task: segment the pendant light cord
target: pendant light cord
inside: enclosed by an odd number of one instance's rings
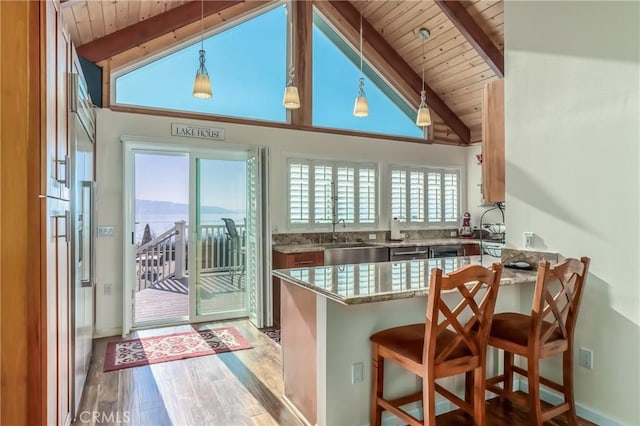
[[[422,46],[422,57],[423,61],[422,66],[422,90],[425,90],[424,77],[424,68],[425,56],[425,52],[424,48],[426,39],[427,38],[423,37]]]
[[[363,37],[362,18],[362,13],[360,13],[360,74],[362,78],[363,72],[362,74],[363,64]]]
[[[204,0],[201,0],[201,50],[204,50],[203,45],[203,28],[204,10]]]

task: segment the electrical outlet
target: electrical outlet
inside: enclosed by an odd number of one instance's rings
[[[457,237],[457,231],[451,231],[450,233],[450,237]]]
[[[351,383],[353,384],[360,383],[364,381],[364,366],[363,362],[352,363],[352,372]]]
[[[534,244],[534,233],[532,232],[524,232],[523,235],[523,243],[525,248],[532,248]]]
[[[579,365],[588,369],[592,369],[593,367],[593,351],[587,348],[581,347],[580,346],[579,353]]]
[[[376,238],[376,234],[370,234],[368,236],[370,241],[371,240],[376,240],[377,236]]]
[[[111,283],[107,283],[103,286],[104,288],[103,293],[105,296],[109,296],[112,295],[112,285]]]

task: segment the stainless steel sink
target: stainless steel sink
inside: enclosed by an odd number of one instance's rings
[[[389,251],[388,247],[375,245],[370,243],[334,243],[325,245],[324,256],[324,265],[358,264],[363,263],[384,262],[389,260]]]

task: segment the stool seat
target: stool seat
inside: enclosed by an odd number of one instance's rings
[[[372,342],[384,347],[416,363],[422,363],[424,345],[425,323],[419,323],[387,329],[374,334],[369,338]],[[449,330],[444,330],[436,337],[436,357],[456,338],[457,334]],[[445,357],[444,361],[447,361],[473,355],[466,345],[461,342]]]
[[[510,341],[525,348],[525,350],[528,342],[529,332],[531,328],[532,319],[530,315],[510,312],[495,314],[492,322],[489,340],[491,346],[491,339],[501,339]],[[548,342],[551,342],[563,339],[563,335],[557,327],[551,333]],[[555,325],[547,321],[542,321],[541,330],[543,334]]]

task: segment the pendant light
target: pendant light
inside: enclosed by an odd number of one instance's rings
[[[300,101],[297,87],[295,86],[294,81],[295,74],[294,73],[294,56],[293,27],[293,22],[290,25],[290,65],[288,75],[288,79],[285,90],[283,100],[283,106],[287,109],[298,109],[300,106]]]
[[[429,31],[425,28],[421,28],[419,31],[419,35],[422,39],[422,55],[423,59],[422,68],[422,80],[421,101],[418,109],[416,121],[416,125],[422,127],[430,126],[432,123],[429,109],[426,103],[426,95],[424,79],[424,64],[425,60],[424,53],[424,45],[426,41],[430,35]]]
[[[369,113],[368,102],[364,91],[363,64],[363,39],[362,18],[362,14],[360,14],[360,68],[359,89],[358,94],[355,100],[353,115],[356,117],[367,117]]]
[[[203,8],[204,0],[201,0],[201,48],[199,51],[199,66],[197,70],[193,87],[193,96],[199,98],[207,99],[212,97],[212,90],[209,76],[205,66],[205,51],[203,45],[203,25],[204,13]]]

